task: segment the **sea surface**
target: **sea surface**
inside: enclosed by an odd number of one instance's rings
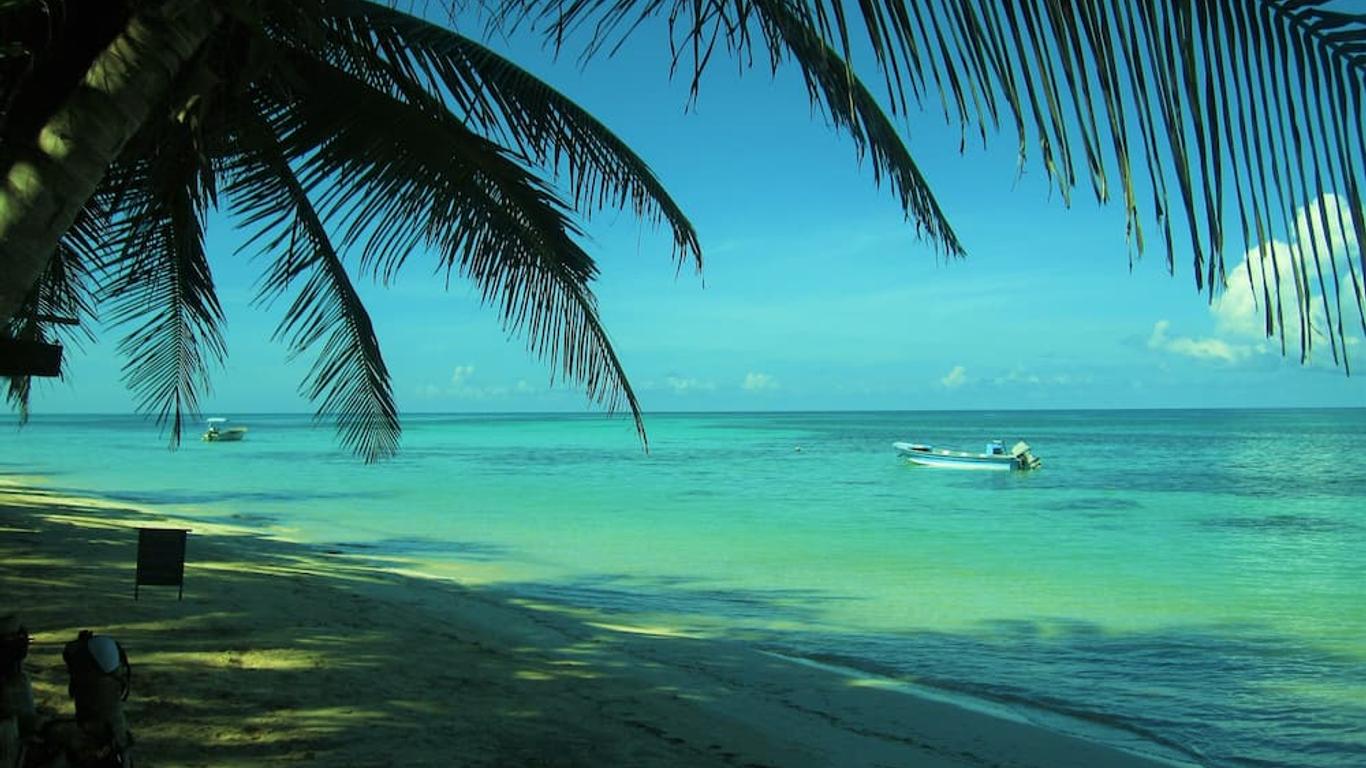
[[[36,416],[25,428],[0,420],[0,474],[41,477],[48,487],[279,531],[294,539],[360,554],[418,558],[432,569],[550,599],[744,640],[768,651],[892,678],[1023,713],[1032,720],[1102,724],[1208,766],[1366,767],[1366,413],[1366,409],[678,414],[650,416],[648,455],[625,420],[593,415],[407,415],[402,452],[393,462],[366,467],[336,448],[329,430],[300,415],[237,415],[251,432],[242,444],[207,444],[192,438],[172,453],[149,422],[132,416]],[[991,439],[1028,439],[1046,466],[1034,473],[961,472],[908,466],[896,458],[890,444],[900,439],[976,449]]]

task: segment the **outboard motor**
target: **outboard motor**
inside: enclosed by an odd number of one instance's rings
[[[1019,441],[1011,448],[1011,455],[1015,457],[1017,465],[1020,469],[1031,470],[1041,468],[1043,461],[1032,454],[1030,447],[1025,441]]]

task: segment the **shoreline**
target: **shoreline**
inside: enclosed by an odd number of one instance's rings
[[[176,519],[120,502],[46,492],[37,478],[0,477],[0,613],[16,611],[35,637],[28,664],[39,706],[50,714],[70,714],[59,645],[87,626],[122,641],[135,668],[128,714],[138,741],[137,758],[150,764],[522,765],[939,766],[1159,766],[1173,763],[931,695],[902,682],[657,626],[616,624],[578,609],[509,592],[416,574],[369,554],[335,554],[245,528],[191,521],[183,603],[166,588],[144,588],[141,601],[131,599],[137,524],[172,525]]]

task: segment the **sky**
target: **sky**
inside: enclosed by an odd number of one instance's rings
[[[1097,206],[1088,186],[1080,189],[1067,209],[1036,163],[1018,172],[1012,135],[995,135],[987,148],[970,138],[960,154],[960,132],[934,108],[909,116],[909,146],[969,254],[948,262],[905,221],[891,191],[875,187],[869,164],[856,162],[853,144],[812,111],[795,69],[738,71],[730,61],[713,66],[690,110],[686,78],[669,79],[666,37],[661,30],[644,30],[616,56],[580,65],[571,54],[557,58],[530,33],[490,43],[588,109],[647,161],[698,230],[707,264],[702,277],[674,268],[667,235],[621,211],[594,213],[584,243],[603,271],[596,288],[601,316],[645,411],[1366,406],[1366,378],[1333,368],[1326,343],[1308,366],[1261,336],[1260,317],[1244,289],[1211,302],[1195,290],[1188,251],[1177,250],[1174,277],[1156,248],[1132,264],[1121,205]],[[402,412],[592,411],[584,394],[561,381],[499,327],[496,315],[458,278],[448,287],[431,260],[416,259],[389,287],[357,281],[374,321]],[[210,219],[208,242],[227,321],[228,356],[201,408],[207,414],[312,411],[299,389],[309,359],[290,360],[285,346],[270,339],[284,305],[261,308],[253,300],[264,261],[236,251],[245,238],[225,213]],[[99,329],[97,343],[67,351],[66,377],[35,386],[34,413],[129,412],[135,404],[120,380],[119,329]],[[1224,255],[1232,276],[1246,266],[1236,243]],[[1355,355],[1366,371],[1366,344]]]

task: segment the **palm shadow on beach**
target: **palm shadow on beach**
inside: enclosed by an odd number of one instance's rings
[[[750,765],[718,743],[695,743],[649,716],[653,698],[667,699],[671,705],[727,695],[721,682],[641,688],[637,657],[619,654],[620,633],[576,621],[548,605],[377,570],[375,558],[317,551],[255,534],[190,536],[184,601],[173,588],[142,588],[139,601],[132,598],[137,525],[165,525],[137,514],[52,499],[38,508],[5,506],[0,524],[0,607],[18,613],[35,638],[26,665],[43,715],[71,716],[60,646],[83,628],[114,636],[127,649],[134,671],[128,709],[141,765],[289,764],[388,765]]]
[[[309,548],[245,531],[191,537],[184,601],[170,589],[145,588],[139,601],[132,594],[137,525],[159,525],[140,513],[93,506],[54,496],[38,505],[5,507],[0,523],[0,608],[17,611],[36,637],[27,665],[41,709],[49,716],[70,715],[59,648],[82,628],[108,633],[125,645],[135,668],[129,710],[144,765],[192,765],[265,763],[515,765],[758,765],[762,762],[716,733],[708,711],[737,700],[740,690],[801,706],[788,660],[753,651],[772,647],[842,666],[860,666],[859,655],[829,651],[894,645],[926,661],[915,677],[950,688],[964,672],[941,666],[943,680],[935,680],[933,663],[959,655],[1005,654],[1022,659],[1089,655],[1102,665],[1110,654],[1149,655],[1170,667],[1144,682],[1149,694],[1180,701],[1183,685],[1219,686],[1230,702],[1255,700],[1260,690],[1288,682],[1258,666],[1282,651],[1277,638],[1210,628],[1117,634],[1084,622],[1005,622],[971,633],[838,633],[816,623],[823,604],[843,598],[807,590],[731,590],[665,577],[644,582],[616,573],[559,585],[521,584],[505,589],[469,588],[393,572],[405,563],[362,550]],[[644,611],[747,619],[774,628],[725,637],[610,618]],[[867,682],[907,677],[905,666],[871,669],[864,663],[844,684],[874,698],[897,696]],[[1366,722],[1366,708],[1337,702],[1343,722]],[[498,557],[473,545],[444,553],[476,559]],[[1008,686],[980,689],[1004,702],[1023,697]],[[1362,745],[1344,730],[1335,749],[1352,750]],[[1350,689],[1366,689],[1366,672],[1343,681]],[[1330,667],[1350,669],[1350,659],[1326,658]],[[883,737],[904,740],[890,722]]]

